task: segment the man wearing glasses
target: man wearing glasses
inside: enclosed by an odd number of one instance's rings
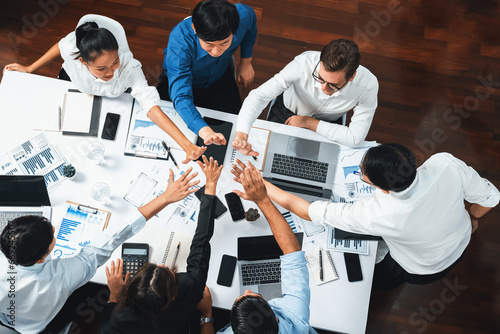
[[[268,120],[284,123],[288,125],[310,129],[327,138],[338,143],[353,147],[360,145],[365,139],[370,127],[377,105],[378,82],[375,76],[367,69],[360,65],[360,55],[358,47],[354,41],[344,39],[330,41],[321,52],[315,51],[307,51],[298,56],[276,75],[261,86],[251,92],[244,102],[239,114],[233,147],[246,155],[258,155],[248,142],[248,134],[253,123],[270,101],[276,98],[268,116]],[[352,108],[353,114],[349,126],[336,124]]]

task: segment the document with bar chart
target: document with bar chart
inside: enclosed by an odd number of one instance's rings
[[[66,210],[56,235],[56,244],[51,255],[56,258],[65,258],[73,256],[79,253],[82,247],[88,245],[95,236],[106,228],[110,217],[110,212],[86,206],[77,203],[66,201]]]
[[[173,139],[147,116],[148,112],[143,110],[134,99],[134,105],[132,110],[127,139],[124,151],[124,155],[142,156],[152,158],[166,159],[166,152],[162,144],[162,140],[171,148],[183,150]],[[180,115],[174,110],[172,102],[166,101],[161,101],[160,108],[189,140],[194,144],[197,138],[196,134],[189,130]]]
[[[43,175],[48,189],[50,191],[66,178],[62,174],[62,168],[67,162],[54,145],[49,142],[46,134],[43,132],[38,135],[23,143],[0,157],[0,173],[4,175]]]
[[[327,249],[334,251],[353,253],[361,254],[362,255],[367,255],[369,251],[368,244],[366,240],[360,240],[338,239],[335,238],[335,229],[328,226],[327,235]]]

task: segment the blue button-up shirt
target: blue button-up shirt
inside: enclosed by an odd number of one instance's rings
[[[309,276],[305,254],[302,250],[281,256],[281,280],[283,297],[273,299],[268,302],[275,315],[278,320],[279,328],[279,333],[288,334],[318,334],[309,324],[310,311],[309,309],[310,299]],[[226,334],[233,333],[232,328],[228,327],[217,332]]]
[[[197,134],[199,130],[207,125],[196,108],[193,101],[193,88],[205,88],[210,86],[220,79],[231,64],[233,55],[241,44],[241,58],[251,58],[257,31],[255,13],[252,8],[242,4],[235,4],[240,18],[239,26],[233,37],[230,47],[219,57],[213,57],[201,48],[198,37],[193,30],[191,17],[187,18],[176,26],[171,32],[168,44],[164,51],[164,56],[163,68],[168,77],[169,87],[169,94],[176,110],[180,114],[190,130]]]

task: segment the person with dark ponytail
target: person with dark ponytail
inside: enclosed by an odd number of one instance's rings
[[[28,67],[15,63],[6,65],[4,70],[33,73],[41,69],[60,56],[64,61],[59,75],[60,79],[72,81],[79,90],[84,93],[115,98],[119,96],[130,88],[131,94],[138,102],[143,110],[148,110],[148,117],[172,137],[183,149],[186,153],[186,158],[183,163],[198,158],[207,149],[191,143],[170,119],[159,108],[160,98],[156,88],[148,86],[139,61],[135,59],[129,49],[124,31],[119,23],[107,17],[96,15],[91,15],[92,21],[84,22],[77,27],[76,31],[70,33],[53,46],[40,58]]]
[[[106,267],[106,272],[110,294],[109,301],[103,312],[98,334],[131,333],[188,333],[189,322],[204,295],[209,266],[211,250],[210,241],[214,231],[214,223],[216,196],[216,186],[223,168],[211,156],[209,160],[203,155],[204,164],[198,162],[207,179],[204,194],[202,194],[197,226],[191,245],[187,261],[187,272],[177,272],[176,268],[168,268],[161,264],[146,263],[130,280],[128,275],[123,279],[123,261],[118,258],[116,267],[112,261],[111,268]],[[206,308],[201,314],[201,326],[205,327],[213,322],[211,308]]]

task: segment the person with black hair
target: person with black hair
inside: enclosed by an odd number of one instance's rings
[[[448,153],[436,153],[417,168],[414,154],[407,148],[399,144],[382,144],[368,150],[360,165],[359,178],[376,189],[374,196],[349,204],[317,201],[310,203],[301,198],[280,189],[265,181],[270,198],[279,205],[303,218],[317,224],[338,228],[349,232],[379,236],[386,242],[389,251],[375,267],[373,287],[383,289],[393,288],[405,282],[416,284],[427,284],[443,278],[461,259],[480,218],[499,203],[500,193],[492,183],[482,177],[472,168]],[[466,210],[464,200],[473,204]]]
[[[233,148],[239,150],[242,154],[255,156],[259,153],[254,151],[247,138],[252,125],[265,107],[274,99],[267,120],[311,130],[331,140],[341,144],[353,147],[359,146],[365,139],[370,128],[377,106],[378,82],[376,77],[366,68],[360,64],[361,55],[356,43],[347,39],[332,40],[320,51],[307,51],[299,55],[272,78],[257,88],[251,91],[243,103],[237,122],[235,138],[232,143]],[[342,125],[342,119],[349,110],[354,110],[349,125]]]
[[[5,268],[0,274],[0,279],[11,284],[0,284],[0,323],[23,334],[56,333],[71,319],[65,319],[65,309],[77,313],[76,307],[83,300],[76,300],[70,305],[64,305],[72,293],[90,280],[96,272],[97,268],[106,262],[117,247],[144,227],[147,221],[168,205],[184,198],[196,189],[189,189],[200,181],[191,181],[198,173],[191,174],[191,167],[176,181],[171,169],[168,185],[164,193],[136,210],[128,222],[117,222],[94,237],[91,243],[83,247],[80,253],[73,257],[52,259],[50,255],[55,245],[54,228],[48,220],[35,216],[23,216],[10,221],[1,233],[0,242],[1,251],[6,256],[0,256],[0,267]],[[59,314],[63,315],[61,320]]]
[[[243,171],[234,165],[232,171],[236,170],[236,181],[242,184],[244,191],[232,190],[245,200],[254,201],[261,210],[269,224],[275,239],[283,253],[281,257],[281,283],[283,296],[266,301],[262,296],[249,290],[236,299],[231,310],[231,327],[224,328],[217,333],[251,334],[249,333],[270,334],[284,333],[289,334],[309,334],[317,333],[309,324],[310,312],[309,308],[310,300],[309,275],[305,254],[290,226],[268,196],[260,171],[249,163],[247,167],[241,161],[237,160]]]
[[[64,60],[59,76],[60,79],[72,81],[79,90],[84,93],[115,98],[121,95],[130,88],[131,94],[137,101],[143,110],[148,111],[148,117],[173,138],[182,148],[186,153],[186,158],[183,163],[196,159],[205,151],[207,147],[199,147],[189,141],[185,136],[160,108],[160,98],[156,89],[149,86],[141,68],[141,63],[135,59],[129,49],[124,30],[118,22],[104,16],[92,15],[94,21],[85,22],[79,25],[75,31],[70,33],[53,46],[39,59],[29,66],[25,66],[15,63],[6,65],[4,70],[34,73],[60,57]],[[108,28],[116,31],[116,37]]]
[[[113,262],[110,270],[106,267],[110,297],[108,304],[101,319],[99,334],[116,333],[187,333],[189,321],[198,304],[202,299],[207,278],[211,251],[210,240],[213,234],[216,198],[216,187],[223,165],[219,166],[216,160],[203,156],[204,165],[197,161],[206,176],[205,194],[202,194],[197,226],[187,260],[187,271],[178,273],[176,268],[168,268],[161,264],[146,263],[131,279],[123,278],[123,261],[118,258],[116,267]],[[203,314],[202,322],[212,322],[211,314]]]
[[[163,100],[171,100],[176,110],[182,117],[189,128],[203,139],[205,144],[225,145],[226,139],[222,134],[214,132],[203,119],[195,106],[207,108],[230,113],[237,114],[241,107],[241,99],[236,81],[246,87],[253,81],[254,71],[251,64],[253,48],[257,32],[255,11],[249,7],[240,3],[233,4],[225,0],[204,0],[197,4],[193,11],[192,17],[188,17],[176,26],[170,34],[168,44],[164,51],[163,71],[157,88]],[[234,74],[233,55],[239,47],[241,51],[241,61]]]

